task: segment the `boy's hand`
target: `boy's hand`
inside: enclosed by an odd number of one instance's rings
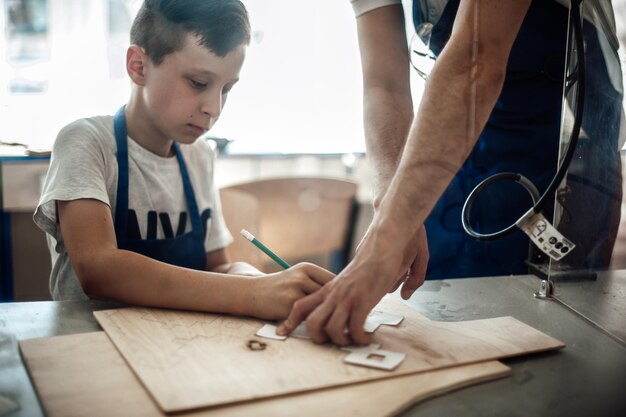
[[[326,283],[334,278],[334,274],[318,266],[308,263],[299,263],[284,271],[263,276],[256,279],[251,282],[250,304],[247,310],[247,315],[269,320],[282,320],[288,317],[294,303],[301,298],[318,290]]]

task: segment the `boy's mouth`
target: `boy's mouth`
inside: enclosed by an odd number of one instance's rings
[[[209,129],[205,128],[192,124],[187,124],[188,127],[195,133],[199,136],[207,132],[208,130]]]

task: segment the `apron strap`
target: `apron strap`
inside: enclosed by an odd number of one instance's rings
[[[194,235],[204,235],[200,214],[194,192],[182,153],[177,143],[173,141],[173,147],[178,160],[183,183],[184,191],[186,198],[186,202],[192,226],[192,231]]]
[[[122,106],[117,112],[114,117],[114,129],[117,148],[118,175],[116,205],[115,216],[114,220],[115,224],[116,239],[119,247],[121,241],[125,241],[128,221],[129,185],[127,132],[125,114],[125,106]],[[186,203],[192,227],[192,233],[197,236],[203,236],[204,232],[198,206],[185,162],[181,152],[177,143],[173,141],[173,146],[179,165],[180,172],[182,177],[184,191],[186,199]]]
[[[121,240],[126,240],[126,236],[128,216],[128,159],[127,136],[125,113],[125,106],[122,106],[117,112],[114,117],[114,129],[117,148],[118,177],[117,186],[116,208],[114,221],[116,237],[117,242],[119,247]]]

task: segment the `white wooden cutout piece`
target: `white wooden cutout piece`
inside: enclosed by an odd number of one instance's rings
[[[372,311],[368,316],[365,322],[364,327],[365,332],[369,333],[373,333],[380,325],[386,325],[397,326],[404,318],[403,316],[384,312],[380,311]]]
[[[261,337],[276,340],[285,340],[288,336],[281,336],[276,334],[277,326],[272,324],[266,324],[258,330],[254,335]],[[305,322],[301,322],[292,332],[289,336],[291,336],[304,339],[311,339],[308,333]]]
[[[291,336],[304,339],[311,339],[306,326],[306,322],[301,322],[292,332],[290,335]]]
[[[261,337],[276,340],[284,340],[288,337],[286,336],[281,336],[276,334],[276,332],[277,326],[270,324],[266,324],[256,332],[255,335]]]
[[[381,325],[386,325],[397,326],[404,318],[404,316],[378,311],[372,311],[368,316],[364,325],[365,332],[372,333]],[[277,326],[270,324],[265,324],[262,328],[257,331],[255,335],[261,337],[276,340],[285,340],[287,336],[280,336],[276,334],[276,330]],[[312,339],[308,333],[305,322],[301,322],[292,332],[289,336],[305,339]]]
[[[402,353],[389,351],[380,349],[381,344],[371,344],[366,346],[349,346],[340,349],[352,352],[343,358],[345,363],[386,370],[393,370],[406,359],[406,354]]]

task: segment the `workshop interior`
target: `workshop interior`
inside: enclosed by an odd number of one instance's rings
[[[485,175],[471,184],[466,196],[437,211],[451,234],[467,236],[485,249],[499,241],[520,241],[528,252],[518,288],[511,284],[518,276],[463,275],[429,278],[408,303],[430,319],[450,322],[490,318],[488,314],[516,317],[498,297],[506,287],[518,297],[510,305],[552,322],[549,310],[568,317],[572,334],[585,325],[609,346],[607,357],[626,358],[626,264],[626,124],[624,90],[626,67],[626,1],[553,0],[561,9],[569,5],[567,24],[553,29],[567,46],[564,54],[545,59],[540,76],[525,70],[535,64],[512,51],[517,70],[506,74],[518,82],[511,89],[511,97],[544,76],[560,94],[560,124],[540,137],[530,137],[523,157],[513,148],[510,156],[523,159],[516,170],[503,172],[485,166]],[[251,41],[241,76],[216,127],[202,136],[216,154],[214,180],[232,239],[231,254],[268,274],[281,271],[298,262],[312,262],[338,274],[351,262],[375,215],[373,186],[374,164],[365,146],[363,90],[356,20],[349,1],[244,0],[252,21]],[[128,33],[142,0],[0,0],[0,312],[6,306],[0,334],[19,320],[10,312],[49,307],[57,314],[50,287],[52,237],[41,230],[33,220],[50,166],[52,149],[58,131],[72,120],[97,114],[113,114],[131,91],[123,64],[128,44]],[[430,2],[403,0],[412,92],[416,112],[438,56],[430,50],[443,36],[428,23],[414,28],[412,8]],[[90,312],[83,346],[102,346],[100,338],[86,333],[102,326],[126,360],[138,375],[153,396],[164,387],[150,381],[151,367],[139,368],[143,358],[134,356],[136,345],[123,339],[125,329],[113,313],[92,315],[93,307],[79,307]],[[382,415],[436,415],[471,410],[474,404],[464,390],[457,391],[458,409],[446,403],[447,394],[411,409],[417,398],[403,400]],[[550,324],[524,322],[557,339],[544,345],[563,351],[537,354],[548,369],[551,356],[565,354],[577,344],[550,333]],[[516,390],[534,377],[525,368],[533,356],[511,360],[514,387],[498,386],[498,392]],[[163,415],[195,410],[181,393],[170,408],[158,406]],[[432,258],[444,265],[473,255],[455,247],[447,247],[447,257]],[[488,407],[466,415],[504,415],[493,398]],[[515,110],[488,121],[495,126],[517,122]],[[256,339],[246,346],[251,351],[269,349],[274,340]],[[534,159],[553,158],[549,172],[537,172]],[[75,332],[60,330],[31,333],[33,338]],[[22,387],[32,379],[22,366],[18,378]],[[7,416],[28,415],[32,409],[22,403],[22,411],[8,411]],[[25,398],[40,402],[45,395],[33,394],[29,383]],[[507,254],[489,249],[483,253],[497,261]],[[0,398],[13,388],[0,377]],[[543,387],[517,394],[526,402]],[[32,344],[24,351],[36,358],[43,350]],[[626,382],[626,371],[618,368],[612,380]],[[610,396],[617,410],[626,409],[626,401]],[[551,407],[540,402],[518,415]],[[221,388],[236,401],[252,399]],[[556,390],[561,374],[545,383]],[[468,285],[468,300],[463,292],[454,285]],[[521,199],[528,202],[523,208],[510,204]],[[573,411],[562,404],[558,416]],[[34,415],[52,414],[37,407]],[[514,125],[523,136],[527,126]],[[448,291],[454,301],[441,301]],[[543,123],[538,109],[536,124]],[[0,372],[4,365],[0,348]],[[433,2],[441,9],[446,2]]]
[[[594,35],[580,26],[574,18],[567,28],[568,56],[562,66],[553,65],[554,77],[560,77],[559,68],[563,69],[563,115],[559,161],[554,161],[561,173],[548,190],[531,190],[532,185],[525,185],[523,172],[487,180],[476,188],[466,203],[463,212],[464,226],[473,237],[485,240],[488,232],[473,230],[471,224],[472,204],[491,183],[503,180],[507,191],[513,193],[525,188],[530,189],[529,210],[540,200],[543,207],[536,211],[551,219],[553,226],[569,244],[557,243],[560,247],[534,242],[529,238],[529,272],[541,278],[544,295],[576,292],[580,298],[589,292],[575,287],[595,282],[608,271],[616,271],[626,267],[626,223],[622,217],[622,162],[625,151],[620,151],[617,159],[609,159],[607,149],[600,148],[598,136],[611,137],[610,146],[616,150],[624,144],[623,118],[614,116],[619,106],[606,110],[606,96],[617,102],[622,95],[621,74],[613,72],[608,74],[615,89],[605,95],[581,95],[583,55],[591,73],[595,73],[599,54],[624,38],[590,39]],[[59,19],[80,28],[79,15],[87,13],[86,22],[108,12],[108,36],[104,43],[110,58],[118,55],[123,33],[129,24],[131,13],[137,2],[116,0],[78,4],[63,17],[59,16],[65,3],[51,0],[5,1],[3,5],[3,69],[2,92],[2,200],[2,300],[7,301],[29,301],[50,299],[46,277],[50,265],[43,235],[32,223],[30,213],[39,196],[53,134],[36,126],[27,129],[30,137],[22,137],[17,130],[25,124],[14,122],[19,111],[37,101],[45,103],[34,105],[38,118],[47,118],[41,112],[57,89],[68,86],[71,78],[50,71],[58,53],[70,54],[56,45],[72,35],[72,30],[54,21]],[[367,181],[362,144],[356,144],[352,152],[312,153],[307,150],[299,154],[295,152],[278,158],[262,153],[248,155],[240,151],[225,154],[223,164],[232,166],[229,171],[236,171],[239,164],[253,176],[266,175],[264,165],[275,165],[277,172],[295,169],[315,175],[337,175],[358,181]],[[371,215],[367,192],[362,190],[359,203],[362,207],[359,230],[355,230],[354,241],[362,234],[367,215]],[[617,0],[614,5],[619,36],[625,33],[620,24],[626,6]],[[10,14],[21,7],[27,8],[31,21],[21,22]],[[120,71],[100,57],[100,62],[108,65],[113,83],[119,83]],[[524,233],[515,223],[521,219],[511,216],[507,233]],[[217,146],[225,146],[232,140],[216,137]],[[590,16],[594,16],[593,5],[582,4]],[[550,250],[566,256],[556,259],[550,257]],[[491,230],[488,239],[504,237]],[[530,236],[542,225],[530,225]],[[505,211],[506,207],[493,206],[490,211]],[[566,253],[570,245],[575,246],[573,253]],[[261,39],[264,33],[260,31],[254,35]],[[234,181],[224,177],[225,184]],[[620,60],[621,55],[611,57]]]
[[[623,115],[617,116],[623,100],[622,75],[604,66],[613,87],[604,95],[580,95],[585,81],[581,75],[583,55],[590,74],[596,72],[602,53],[626,38],[623,19],[626,14],[626,3],[613,1],[618,38],[601,38],[579,24],[581,20],[571,19],[567,28],[567,56],[565,62],[550,63],[551,76],[563,79],[563,106],[559,155],[550,189],[536,189],[523,173],[499,173],[477,185],[464,205],[462,215],[464,229],[477,240],[491,240],[525,232],[529,234],[528,272],[538,277],[538,290],[542,296],[555,296],[571,307],[597,295],[588,291],[587,286],[623,293],[625,287],[606,277],[626,267],[626,221],[622,215],[622,163],[625,151],[615,154],[601,146],[598,137],[609,137],[611,149],[621,149],[624,143]],[[108,60],[98,56],[96,81],[76,98],[85,101],[87,109],[98,107],[90,97],[106,88],[123,91],[123,74],[112,63],[119,55],[131,19],[138,6],[138,1],[109,0],[75,3],[65,12],[65,2],[52,0],[4,0],[3,4],[2,71],[2,126],[0,131],[2,144],[2,237],[1,256],[2,282],[0,296],[3,301],[50,300],[47,279],[50,263],[44,235],[32,223],[31,215],[39,196],[47,168],[56,122],[52,123],[48,108],[52,100],[66,92],[76,74],[62,74],[58,62],[72,53],[63,44],[80,31],[106,30],[107,36],[97,40],[107,52]],[[218,171],[218,178],[224,185],[266,177],[285,175],[337,176],[365,184],[359,188],[357,202],[359,209],[349,248],[353,251],[371,216],[367,163],[363,144],[356,140],[334,147],[329,145],[337,138],[332,138],[317,152],[308,148],[298,150],[291,141],[286,152],[276,152],[276,138],[263,150],[255,151],[259,144],[229,139],[226,130],[210,137],[223,152],[220,162],[225,169]],[[546,226],[532,223],[524,229],[517,224],[527,212],[512,213],[506,217],[511,225],[505,230],[495,231],[487,219],[484,230],[472,229],[473,203],[492,186],[501,188],[502,193],[529,193],[528,210],[542,214],[561,239],[554,243],[533,241],[532,235]],[[415,89],[419,92],[430,60],[422,57],[415,67]],[[254,54],[263,52],[263,37],[273,35],[260,30],[253,33]],[[423,48],[428,34],[411,34],[412,50]],[[496,206],[481,207],[483,217],[508,208]],[[592,2],[582,2],[583,14],[597,16]],[[31,105],[38,121],[23,119],[22,112]],[[611,59],[623,61],[623,47]],[[113,101],[104,94],[100,108]],[[344,130],[356,124],[340,123],[337,129]],[[264,30],[267,16],[256,17]],[[76,104],[71,104],[69,112],[79,114]],[[21,9],[27,10],[27,18],[16,13]],[[607,110],[607,97],[616,102]],[[561,256],[551,257],[550,252],[558,252]],[[333,16],[335,28],[340,22]],[[96,29],[87,28],[96,22]]]

